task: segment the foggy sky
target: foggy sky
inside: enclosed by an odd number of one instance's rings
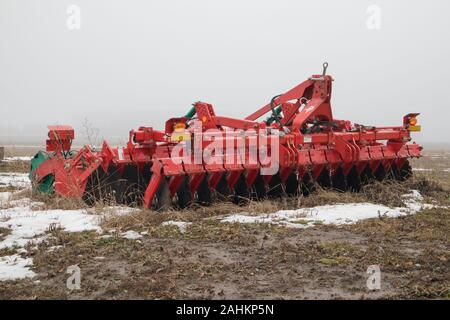
[[[99,130],[99,135],[115,142],[126,141],[129,129],[144,125],[161,129],[168,118],[184,115],[192,103],[199,100],[213,103],[217,114],[242,118],[268,102],[275,95],[283,92],[322,70],[322,62],[329,61],[328,73],[334,76],[332,105],[335,117],[369,125],[401,125],[403,115],[410,112],[422,112],[419,121],[424,131],[413,136],[420,142],[448,142],[450,116],[449,75],[450,2],[445,0],[416,1],[350,0],[341,1],[239,0],[144,1],[132,0],[0,0],[0,144],[44,142],[47,124],[71,124],[80,139],[86,134],[82,124],[87,120],[90,126]],[[368,5],[378,5],[381,9],[381,30],[369,30],[366,25]],[[81,8],[81,30],[67,29],[67,7],[73,4]]]

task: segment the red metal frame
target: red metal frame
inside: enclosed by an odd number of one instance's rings
[[[422,147],[414,143],[410,144],[409,118],[419,114],[409,114],[405,116],[402,126],[392,127],[367,127],[353,124],[349,121],[334,120],[331,108],[332,77],[324,74],[314,76],[278,97],[243,120],[217,116],[212,105],[200,102],[194,104],[197,118],[202,124],[202,133],[195,138],[193,120],[186,117],[175,118],[168,120],[164,131],[159,131],[149,127],[141,127],[130,132],[129,142],[125,148],[111,148],[105,141],[101,150],[96,152],[86,145],[73,158],[67,155],[74,137],[74,130],[68,126],[50,126],[46,151],[56,153],[50,160],[36,170],[34,178],[38,182],[50,174],[55,175],[55,192],[68,197],[81,197],[85,191],[87,182],[92,173],[101,168],[106,172],[112,166],[122,173],[127,165],[135,165],[140,171],[148,170],[151,177],[145,191],[143,200],[145,207],[150,208],[162,182],[168,178],[171,196],[175,195],[185,176],[189,177],[190,193],[195,194],[204,178],[208,177],[209,188],[215,189],[222,177],[226,177],[229,187],[233,189],[243,173],[248,187],[252,186],[262,166],[260,159],[251,164],[249,137],[242,138],[238,130],[254,130],[257,133],[278,129],[283,133],[279,139],[279,151],[280,178],[283,182],[294,172],[301,180],[306,172],[311,172],[313,178],[318,179],[324,169],[332,175],[341,168],[346,176],[354,168],[360,174],[368,167],[374,174],[381,165],[387,170],[393,167],[400,169],[408,158],[420,156]],[[188,163],[171,158],[171,152],[177,144],[170,139],[175,133],[175,127],[179,122],[186,125],[185,133],[193,139],[184,142],[196,146],[195,139],[200,139],[201,152],[213,142],[203,138],[213,132],[225,147],[228,138],[236,147],[241,140],[245,138],[244,162],[233,164],[208,164],[203,161],[199,164]],[[272,111],[273,105],[281,106],[280,121],[266,122],[258,119]],[[265,177],[265,182],[269,183],[272,177]],[[229,134],[232,130],[237,130],[235,136]],[[257,147],[262,147],[257,137]],[[237,146],[233,152],[238,153]]]

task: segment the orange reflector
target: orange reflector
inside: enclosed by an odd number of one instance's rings
[[[414,117],[413,117],[409,119],[409,123],[411,126],[415,126],[417,123],[417,119]]]
[[[205,123],[206,123],[208,119],[206,118],[208,117],[204,116],[202,118],[202,122]]]
[[[174,130],[179,132],[182,131],[186,129],[186,127],[185,123],[177,123],[175,126]]]

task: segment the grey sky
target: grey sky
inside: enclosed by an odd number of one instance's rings
[[[411,112],[422,112],[419,122],[424,131],[416,136],[419,142],[448,142],[450,117],[449,70],[450,2],[446,0],[415,1],[349,0],[305,1],[271,0],[246,1],[238,0],[147,1],[129,0],[0,0],[0,144],[19,142],[44,142],[47,124],[72,124],[79,136],[83,136],[83,122],[86,118],[106,139],[125,141],[129,130],[144,124],[162,129],[165,119],[184,114],[193,102],[199,100],[213,103],[217,114],[244,117],[269,101],[271,97],[288,89],[315,73],[320,73],[323,60],[330,62],[328,72],[334,76],[333,109],[335,117],[364,124],[383,125],[400,125],[404,114]],[[81,30],[69,30],[66,25],[67,7],[73,3],[81,8]],[[381,30],[369,30],[366,25],[368,5],[378,5],[381,9]]]

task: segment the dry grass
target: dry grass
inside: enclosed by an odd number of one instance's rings
[[[30,169],[30,161],[24,161],[18,160],[20,161],[0,161],[0,172],[12,172],[25,173],[29,173]]]
[[[240,206],[227,202],[220,202],[208,207],[194,206],[186,210],[171,210],[161,213],[148,210],[138,210],[126,215],[112,214],[101,225],[109,233],[107,237],[92,232],[68,233],[56,228],[50,228],[44,242],[26,248],[34,261],[34,270],[38,275],[39,285],[32,279],[1,283],[0,296],[7,299],[29,298],[148,299],[244,299],[365,298],[450,299],[449,261],[450,225],[450,209],[438,208],[399,218],[366,219],[353,225],[333,226],[317,226],[302,230],[285,228],[268,224],[226,224],[215,218],[242,212],[258,214],[275,212],[279,210],[339,203],[374,202],[396,207],[403,204],[403,195],[417,188],[427,201],[444,206],[449,204],[450,173],[442,171],[447,165],[429,162],[441,171],[415,171],[413,180],[401,184],[390,181],[368,185],[359,193],[344,193],[320,189],[309,197],[297,197],[248,203]],[[44,207],[50,209],[88,209],[93,212],[106,210],[111,203],[98,203],[91,209],[80,201],[51,196],[33,195],[27,190],[13,196],[17,198],[28,197],[44,203]],[[365,287],[367,265],[379,264],[382,270],[383,292],[368,292]],[[82,269],[82,291],[70,292],[65,289],[66,267],[77,263]],[[138,240],[125,239],[119,235],[126,230],[147,231],[147,235]],[[167,220],[185,221],[193,223],[183,233],[175,226],[161,226]],[[0,240],[10,231],[0,230]],[[419,164],[425,168],[428,163],[424,161]]]

